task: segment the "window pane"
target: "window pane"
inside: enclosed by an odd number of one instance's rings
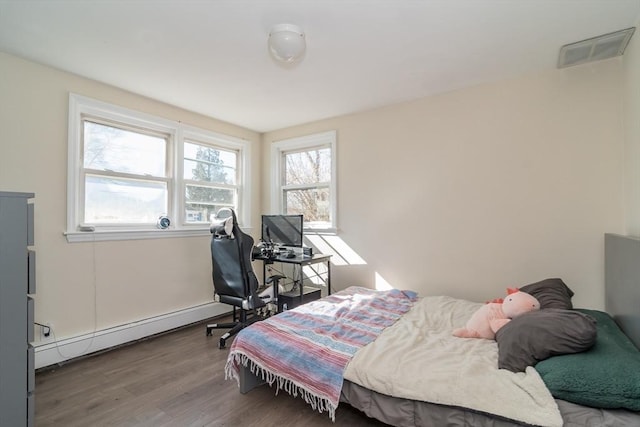
[[[284,190],[285,214],[303,214],[305,222],[330,222],[330,200],[328,188],[314,188],[312,189],[290,190]]]
[[[108,170],[123,173],[164,177],[166,173],[166,148],[167,140],[161,137],[148,135],[84,120],[84,167],[99,170]]]
[[[148,223],[155,224],[160,216],[167,213],[167,184],[163,182],[152,182],[148,181],[87,175],[85,181],[85,209],[84,222],[89,223]]]
[[[219,209],[223,207],[235,207],[236,195],[236,191],[232,189],[224,189],[187,185],[185,197],[185,214],[186,222],[207,222],[211,220],[212,216],[216,214]]]
[[[314,149],[307,151],[285,153],[285,162],[284,185],[307,184],[312,184],[322,182],[329,182],[331,179],[331,150],[328,148]]]
[[[202,145],[184,142],[184,178],[189,180],[236,185],[237,163],[237,153],[235,152],[221,150]]]

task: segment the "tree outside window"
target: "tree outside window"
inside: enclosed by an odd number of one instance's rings
[[[272,196],[271,200],[274,211],[282,214],[303,215],[305,229],[312,229],[330,231],[336,230],[336,186],[336,131],[330,131],[321,133],[288,139],[274,142],[271,147],[272,171]]]
[[[235,208],[237,199],[237,170],[238,152],[224,150],[204,145],[188,142],[185,146],[184,166],[185,192],[185,219],[187,223],[194,222],[209,222],[219,209],[225,207]]]
[[[285,214],[302,214],[306,222],[330,222],[329,197],[331,174],[331,157],[329,148],[317,148],[299,152],[284,152],[284,200]]]

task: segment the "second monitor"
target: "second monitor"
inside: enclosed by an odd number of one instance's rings
[[[303,247],[303,215],[262,215],[262,233],[261,238],[264,242],[271,243],[279,246],[294,247]]]

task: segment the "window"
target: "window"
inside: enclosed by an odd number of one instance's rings
[[[83,165],[81,172],[80,186],[84,188],[84,208],[81,213],[81,222],[90,225],[101,225],[154,224],[160,216],[168,213],[169,178],[168,180],[167,154],[170,138],[168,134],[152,134],[136,129],[128,129],[119,124],[99,123],[97,119],[85,118],[81,120],[83,125],[82,148]]]
[[[247,168],[243,167],[249,161],[250,147],[246,141],[196,128],[71,94],[70,99],[67,239],[71,241],[128,239],[207,234],[211,217],[222,207],[234,207],[242,224],[248,224],[249,202],[248,195],[243,190],[243,183],[249,181]],[[157,226],[160,216],[168,216],[172,224],[168,230],[162,230]],[[87,233],[82,230],[93,230],[97,233]]]
[[[272,208],[282,214],[303,214],[306,229],[336,230],[336,131],[328,132],[275,142],[272,146],[272,161],[273,167],[272,184]]]
[[[184,194],[186,223],[209,222],[219,209],[225,207],[236,208],[239,189],[237,184],[238,180],[238,152],[201,144],[196,142],[184,142],[183,164],[185,189]]]

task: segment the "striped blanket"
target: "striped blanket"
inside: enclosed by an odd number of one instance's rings
[[[335,411],[338,406],[345,368],[357,350],[371,342],[386,328],[392,325],[410,309],[417,296],[414,292],[393,290],[387,291],[377,291],[360,287],[352,287],[277,315],[243,329],[237,336],[231,346],[225,369],[226,378],[234,378],[239,382],[240,366],[245,366],[268,383],[276,386],[276,392],[281,389],[294,396],[301,395],[312,407],[320,412],[327,411],[331,419],[335,421]]]

